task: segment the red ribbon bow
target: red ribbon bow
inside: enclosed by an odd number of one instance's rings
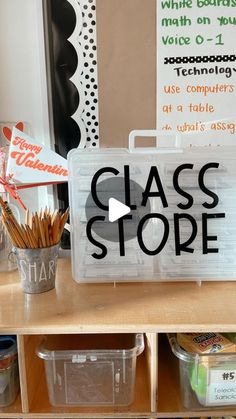
[[[17,188],[16,185],[12,184],[9,184],[4,178],[0,177],[0,184],[2,184],[5,190],[5,191],[9,193],[11,197],[18,201],[21,207],[25,210],[26,210],[26,208],[19,196],[17,192]]]

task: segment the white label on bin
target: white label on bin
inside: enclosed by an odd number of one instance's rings
[[[232,405],[236,404],[236,370],[228,369],[211,369],[209,372],[209,384],[207,389],[207,393],[206,397],[207,405]]]
[[[72,358],[72,363],[82,363],[86,362],[86,355],[78,354],[80,355],[73,355]]]

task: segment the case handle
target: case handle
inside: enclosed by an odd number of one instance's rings
[[[135,146],[135,142],[137,137],[147,137],[151,138],[152,137],[156,138],[156,145],[155,147],[157,151],[161,152],[181,152],[181,135],[177,132],[176,131],[166,132],[155,130],[134,130],[130,132],[129,137],[129,150],[132,151],[139,150]],[[158,136],[167,137],[175,137],[174,145],[171,147],[159,147],[158,144]],[[149,151],[150,153],[150,148],[140,148],[141,152]]]

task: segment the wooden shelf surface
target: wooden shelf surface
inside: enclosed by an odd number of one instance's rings
[[[156,283],[117,283],[115,287],[113,284],[78,284],[72,279],[71,272],[70,259],[60,259],[58,265],[56,286],[54,290],[41,294],[24,294],[21,287],[18,271],[0,274],[0,333],[29,334],[52,333],[76,333],[147,332],[210,331],[235,331],[236,307],[236,282],[202,282],[201,286],[194,282]]]

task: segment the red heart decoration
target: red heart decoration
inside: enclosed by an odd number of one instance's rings
[[[7,140],[8,141],[10,142],[11,141],[12,131],[11,129],[7,127],[3,127],[2,130],[3,134]]]
[[[16,124],[16,128],[21,131],[23,132],[24,128],[24,126],[23,122],[19,122]]]
[[[11,140],[12,134],[12,130],[8,127],[3,127],[2,130],[4,137],[5,135],[6,140],[10,142]],[[23,122],[19,122],[16,124],[16,128],[21,131],[25,130],[24,129],[24,126]]]

